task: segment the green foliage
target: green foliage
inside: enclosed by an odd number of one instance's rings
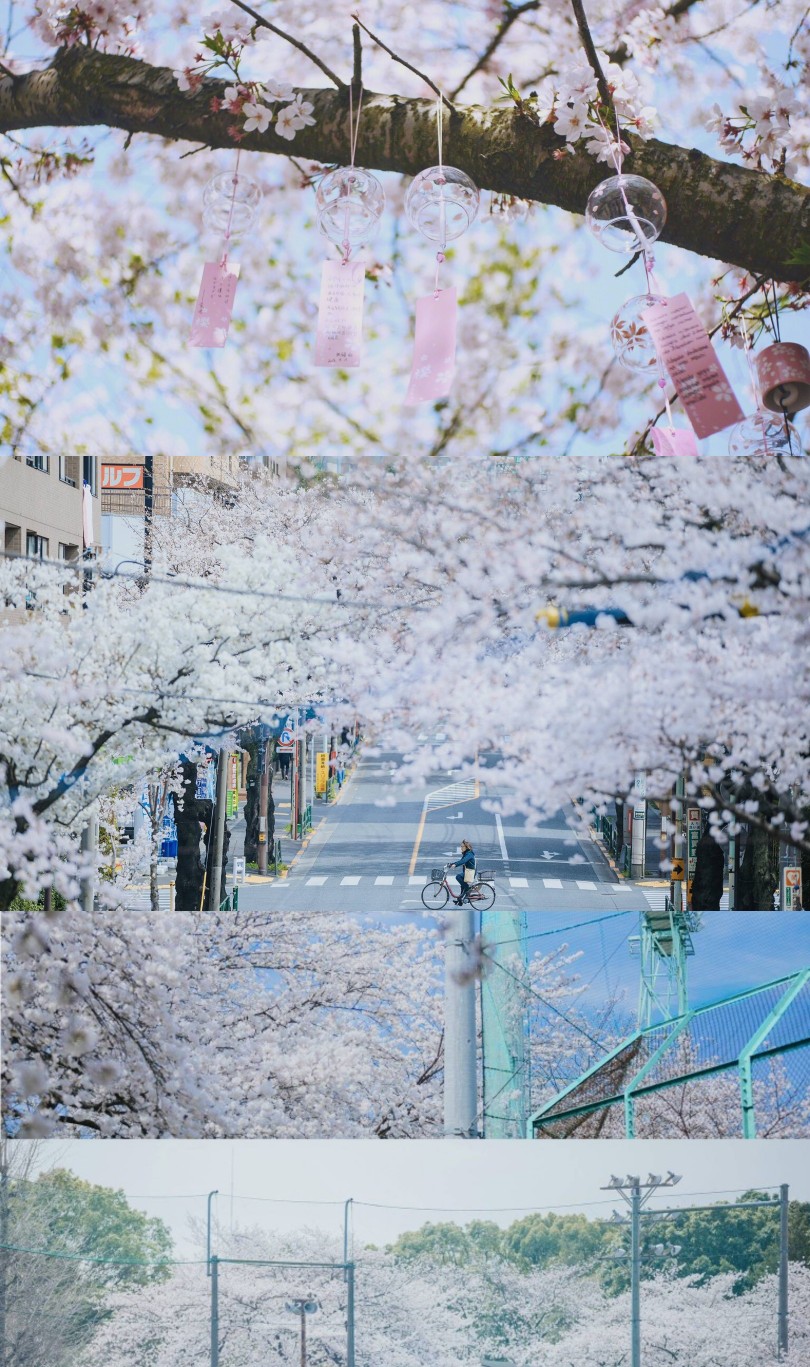
[[[27,1225],[48,1227],[49,1247],[74,1256],[113,1260],[124,1265],[82,1264],[83,1273],[96,1288],[126,1287],[164,1281],[169,1275],[169,1266],[127,1266],[126,1263],[152,1263],[171,1258],[173,1244],[169,1230],[159,1218],[151,1218],[130,1207],[123,1192],[89,1183],[64,1170],[55,1170],[44,1174],[33,1182],[14,1184],[10,1201],[12,1217],[22,1231]]]
[[[569,1266],[597,1275],[607,1291],[617,1294],[629,1285],[629,1262],[613,1256],[629,1248],[629,1229],[604,1220],[592,1220],[581,1214],[537,1213],[522,1218],[503,1230],[491,1222],[475,1221],[463,1227],[452,1223],[430,1224],[401,1235],[389,1251],[404,1262],[422,1260],[437,1264],[474,1267],[501,1258],[523,1269]],[[779,1227],[778,1207],[734,1210],[733,1204],[718,1203],[727,1214],[697,1211],[674,1218],[644,1223],[644,1245],[649,1251],[643,1262],[643,1276],[652,1277],[663,1264],[652,1252],[653,1245],[679,1245],[679,1253],[670,1263],[677,1276],[697,1276],[703,1282],[721,1273],[738,1273],[736,1288],[738,1295],[754,1286],[765,1275],[776,1271],[778,1263]],[[810,1203],[791,1202],[789,1209],[789,1260],[810,1266]],[[738,1201],[766,1200],[767,1193],[747,1192]]]

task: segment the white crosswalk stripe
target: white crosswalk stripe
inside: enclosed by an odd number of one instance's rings
[[[649,908],[654,911],[664,911],[666,908],[666,903],[669,897],[669,888],[643,888],[642,891]],[[729,910],[729,900],[728,893],[724,892],[721,898],[720,910]]]
[[[408,881],[410,886],[422,886],[429,880],[423,876],[410,876]]]
[[[310,876],[307,880],[307,886],[323,886],[327,880],[327,876]]]
[[[563,885],[561,879],[545,878],[542,880],[545,888],[550,889],[561,889]]]
[[[596,883],[591,881],[583,880],[576,880],[576,885],[579,890],[596,890]]]
[[[377,876],[375,879],[375,885],[380,886],[392,886],[394,882],[393,876]]]
[[[511,887],[528,888],[528,879],[520,877],[509,877],[509,883]]]
[[[357,886],[360,882],[360,876],[345,876],[341,878],[341,886]]]

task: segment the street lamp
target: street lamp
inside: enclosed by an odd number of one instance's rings
[[[307,1367],[306,1334],[306,1315],[316,1313],[320,1308],[320,1303],[312,1298],[302,1297],[285,1302],[285,1308],[288,1312],[298,1314],[300,1318],[300,1361],[301,1367]]]

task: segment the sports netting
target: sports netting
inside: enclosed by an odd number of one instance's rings
[[[534,1113],[528,1131],[534,1138],[699,1137],[799,1137],[810,1133],[810,970],[803,970],[635,1032],[614,1050]]]

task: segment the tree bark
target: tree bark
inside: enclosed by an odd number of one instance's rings
[[[737,910],[773,910],[773,898],[779,884],[779,866],[778,845],[768,832],[752,826],[749,830],[741,865],[737,893]]]
[[[182,807],[176,803],[176,821],[178,840],[178,855],[176,881],[176,906],[178,910],[199,911],[202,896],[204,865],[199,852],[201,832],[200,822],[204,822],[210,836],[213,813],[213,804],[210,799],[198,799],[196,795],[197,765],[184,761],[182,765],[183,779]]]
[[[810,240],[810,188],[712,158],[695,149],[629,137],[632,148],[625,167],[654,181],[666,197],[669,215],[661,240],[778,281],[802,281],[808,268],[788,262],[800,244]],[[0,78],[0,132],[40,127],[106,126],[214,147],[234,147],[232,114],[210,108],[229,82],[205,78],[195,92],[180,92],[171,70],[78,46],[60,50],[47,70]],[[589,192],[610,172],[583,151],[569,156],[550,125],[539,126],[515,108],[471,107],[445,112],[445,159],[468,173],[481,188],[583,213]],[[367,168],[413,175],[436,161],[436,123],[434,102],[366,92],[356,160]],[[270,129],[244,135],[239,144],[243,149],[345,165],[349,143],[348,90],[319,89],[302,92],[314,107],[316,123],[287,142]]]

